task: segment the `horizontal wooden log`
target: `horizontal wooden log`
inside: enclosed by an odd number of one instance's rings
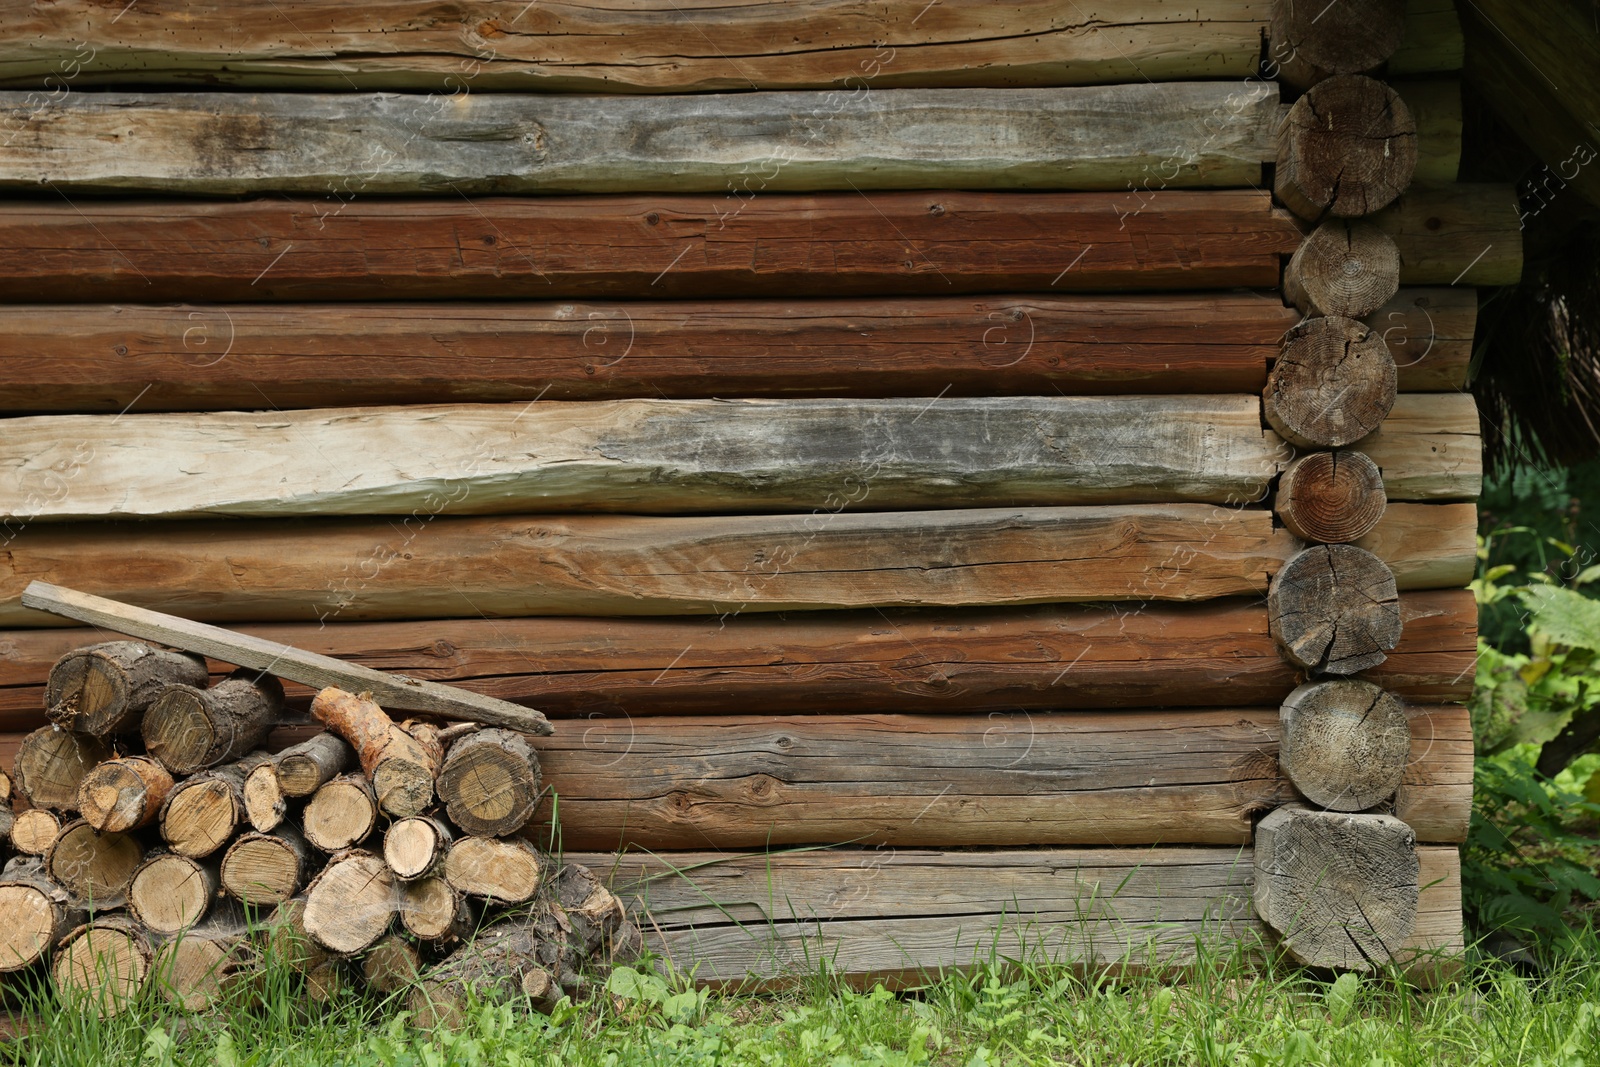
[[[1482,489],[1482,447],[1476,401],[1470,393],[1401,395],[1378,430],[1351,447],[1372,459],[1380,467],[1385,492],[1391,500],[1476,500]]]
[[[1410,111],[1417,128],[1418,156],[1413,180],[1428,183],[1452,183],[1457,180],[1462,152],[1463,122],[1461,83],[1455,79],[1427,79],[1395,83],[1394,87]]]
[[[1462,25],[1457,13],[1455,0],[1406,0],[1406,31],[1399,48],[1387,63],[1386,69],[1389,75],[1409,75],[1458,71],[1463,68],[1464,46]]]
[[[0,296],[12,302],[508,299],[865,295],[976,292],[1271,288],[1278,284],[1282,261],[1301,241],[1300,227],[1263,192],[1169,190],[1140,211],[1112,193],[977,193],[771,194],[745,199],[689,195],[455,199],[432,201],[258,201],[231,203],[28,202],[0,205]]]
[[[584,731],[564,730],[535,743],[547,793],[525,834],[546,841],[557,796],[565,848],[732,848],[828,844],[987,846],[1066,844],[1248,844],[1255,819],[1297,795],[1278,767],[1279,710],[1271,708],[1048,714],[661,717],[635,720],[594,720]],[[1450,705],[1410,709],[1414,754],[1394,810],[1424,841],[1463,840],[1471,808],[1472,733],[1465,708]]]
[[[1464,390],[1472,354],[1477,314],[1477,296],[1475,288],[1463,286],[1452,288],[1402,289],[1395,298],[1362,320],[1383,338],[1396,364],[1399,392],[1430,392]]]
[[[1161,165],[1164,188],[1258,185],[1263,163],[1273,157],[1279,92],[1273,82],[1137,82],[1112,86],[1004,89],[893,89],[868,92],[842,108],[830,92],[765,92],[702,96],[610,97],[511,94],[409,95],[71,92],[39,113],[32,93],[0,91],[0,128],[18,131],[0,160],[0,189],[49,185],[70,191],[222,196],[287,193],[338,197],[571,193],[705,192],[743,198],[778,191],[982,188],[1121,190]]]
[[[99,595],[204,621],[304,621],[539,615],[683,615],[819,609],[1004,605],[1103,600],[1180,601],[1265,593],[1268,575],[1298,547],[1264,509],[1191,504],[1122,506],[720,517],[571,516],[546,519],[443,517],[397,525],[382,519],[23,527],[0,559],[0,627],[61,626],[65,619],[21,607],[18,597],[29,581],[78,582]],[[1387,561],[1403,589],[1459,587],[1471,579],[1477,511],[1472,505],[1390,505],[1383,521],[1357,543]]]
[[[1136,970],[1193,964],[1200,952],[1265,961],[1274,940],[1251,906],[1254,869],[1251,849],[1166,847],[1151,849],[1053,849],[960,851],[867,849],[748,853],[678,852],[657,855],[568,852],[567,858],[598,872],[642,921],[652,948],[701,984],[791,985],[822,972],[859,984],[922,985],[940,972],[1000,962],[1118,965]],[[1439,977],[1439,958],[1463,952],[1459,855],[1453,847],[1420,847],[1421,890],[1416,927],[1400,956],[1417,980]]]
[[[686,92],[721,89],[842,87],[841,107],[867,87],[1091,84],[1204,77],[1242,79],[1254,72],[1270,5],[1259,0],[1210,0],[1177,13],[1163,0],[1122,0],[1112,12],[1082,11],[1047,0],[1023,0],[1001,9],[892,0],[866,10],[842,0],[779,0],[703,3],[688,11],[668,0],[645,0],[623,6],[578,2],[554,8],[506,0],[447,10],[420,0],[392,0],[357,10],[333,0],[204,2],[187,5],[180,21],[159,10],[109,11],[90,0],[70,1],[9,12],[0,33],[0,84],[49,89],[61,78],[74,84],[236,85],[343,91],[375,88],[454,93],[492,91]]]
[[[1511,185],[1480,183],[1433,185],[1418,183],[1408,188],[1394,204],[1372,216],[1371,221],[1390,234],[1400,249],[1402,285],[1430,285],[1502,286],[1515,284],[1521,278],[1522,262],[1521,216],[1516,192]]]
[[[807,616],[747,615],[730,618],[440,620],[424,622],[245,625],[252,635],[416,678],[450,684],[538,708],[553,718],[736,712],[758,707],[780,714],[858,710],[922,712],[1278,704],[1298,683],[1268,634],[1266,613],[1260,602],[1232,599],[1202,605],[1054,606],[1019,609],[815,613]],[[1380,668],[1361,676],[1415,703],[1461,702],[1470,697],[1476,654],[1476,603],[1465,589],[1402,595],[1403,639]],[[0,633],[0,730],[23,731],[44,725],[41,698],[44,677],[56,657],[102,636],[87,630],[35,630]],[[303,712],[314,690],[286,684],[289,706]],[[218,678],[232,668],[214,663]]]
[[[1246,394],[1211,397],[908,398],[873,400],[654,400],[332,409],[263,413],[42,416],[11,419],[0,442],[0,500],[19,502],[0,512],[26,521],[215,516],[410,515],[599,512],[666,514],[840,510],[1177,502],[1236,503],[1261,499],[1289,450],[1261,425],[1259,400]],[[28,492],[71,468],[70,484],[58,500]]]

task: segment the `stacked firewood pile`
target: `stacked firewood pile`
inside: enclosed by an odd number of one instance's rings
[[[447,1021],[460,1011],[473,987],[482,995],[527,996],[540,1008],[587,989],[586,967],[636,956],[642,940],[619,900],[582,865],[557,866],[519,834],[535,811],[541,779],[538,761],[524,736],[502,728],[393,721],[370,697],[328,687],[317,694],[311,713],[327,730],[274,754],[261,747],[284,716],[282,685],[270,674],[241,670],[208,687],[207,663],[197,655],[121,640],[73,651],[54,665],[45,697],[51,724],[26,736],[15,759],[14,792],[26,806],[18,815],[0,805],[15,855],[0,874],[0,975],[47,967],[57,989],[103,1013],[122,1009],[149,983],[188,1008],[200,1008],[263,971],[272,952],[302,974],[309,997],[324,1001],[358,976],[381,994],[407,993],[423,1024]]]

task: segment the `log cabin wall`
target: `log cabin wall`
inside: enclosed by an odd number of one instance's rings
[[[1458,856],[1470,813],[1474,539],[1481,472],[1477,412],[1465,388],[1479,287],[1513,283],[1521,266],[1512,189],[1459,184],[1461,31],[1449,0],[1343,4],[1324,22],[1289,0],[1132,1],[1090,24],[1070,5],[901,2],[672,5],[199,3],[173,14],[67,1],[0,6],[0,270],[0,514],[0,753],[43,722],[42,683],[57,657],[106,635],[21,606],[21,588],[40,578],[541,708],[557,731],[534,741],[549,789],[538,836],[595,866],[650,913],[657,950],[710,981],[790,980],[824,960],[854,980],[904,980],[989,957],[1175,965],[1208,945],[1365,970],[1392,958],[1419,970],[1462,945]]]

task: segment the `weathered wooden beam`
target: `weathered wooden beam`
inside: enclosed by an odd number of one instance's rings
[[[1483,183],[1432,185],[1417,183],[1408,188],[1396,202],[1370,219],[1389,234],[1400,248],[1402,285],[1501,286],[1517,283],[1522,271],[1521,216],[1516,192],[1510,185]]]
[[[567,853],[567,859],[590,867],[649,921],[642,923],[652,947],[679,970],[708,985],[748,983],[770,987],[800,982],[823,971],[856,984],[920,985],[944,971],[1004,961],[1047,962],[1146,969],[1193,964],[1202,948],[1228,959],[1237,951],[1264,962],[1273,935],[1256,917],[1251,899],[1255,875],[1252,849],[1162,847],[957,851],[848,848],[783,852]],[[1415,980],[1437,979],[1439,962],[1463,951],[1459,854],[1453,847],[1419,847],[1421,890],[1414,929],[1400,956]]]
[[[1462,27],[1456,8],[1456,0],[1406,0],[1406,30],[1400,46],[1387,62],[1386,71],[1390,76],[1401,76],[1458,71],[1463,67],[1464,47]]]
[[[1272,708],[1046,714],[665,717],[635,720],[598,719],[535,744],[549,793],[526,832],[544,841],[557,796],[565,848],[740,848],[817,844],[874,844],[939,847],[1068,844],[1249,844],[1255,818],[1297,796],[1277,765],[1279,710]],[[1414,755],[1394,811],[1427,842],[1464,840],[1471,809],[1471,730],[1466,709],[1452,705],[1410,710]]]
[[[380,94],[70,93],[36,116],[35,94],[0,91],[0,129],[18,130],[0,161],[0,189],[50,185],[64,190],[214,196],[284,193],[339,197],[559,193],[703,192],[744,198],[781,191],[982,188],[1122,190],[1161,167],[1163,188],[1255,186],[1274,151],[1278,87],[1269,81],[1158,83],[1140,80],[1123,85],[1040,89],[891,89],[874,91],[841,108],[831,92],[605,97],[510,94],[427,96]]]
[[[100,595],[204,621],[323,621],[546,615],[686,615],[822,609],[1017,605],[1077,601],[1185,601],[1265,593],[1268,577],[1299,545],[1263,508],[1183,504],[1048,508],[714,517],[565,516],[548,518],[420,516],[402,521],[379,519],[17,526],[0,562],[0,627],[60,626],[61,619],[21,607],[19,596],[28,581],[79,582]],[[1402,589],[1459,587],[1471,579],[1477,511],[1471,504],[1390,505],[1378,527],[1356,543],[1388,562]]]
[[[1289,450],[1260,424],[1260,404],[1253,396],[1208,397],[907,398],[871,400],[653,400],[331,409],[262,413],[41,416],[10,419],[0,443],[0,501],[0,515],[26,521],[151,517],[473,514],[595,512],[662,514],[799,511],[1172,502],[1240,503],[1263,498]],[[70,489],[58,499],[28,491],[71,468]]]
[[[1457,181],[1462,150],[1463,122],[1461,83],[1456,79],[1428,79],[1399,82],[1393,85],[1410,112],[1416,125],[1418,154],[1413,180],[1438,184],[1451,183]]]
[[[1479,416],[1474,398],[1466,393],[1400,395],[1379,430],[1351,447],[1372,459],[1381,470],[1385,493],[1394,500],[1475,500],[1481,492],[1483,471]]]
[[[1301,228],[1263,192],[1169,190],[1146,200],[1110,193],[975,193],[771,194],[748,198],[685,195],[461,199],[429,201],[258,201],[210,204],[79,202],[0,205],[0,297],[12,302],[343,300],[638,298],[924,294],[1276,287],[1284,258],[1300,244]]]
[[[844,88],[835,106],[848,107],[856,92],[897,85],[994,86],[1083,84],[1202,78],[1242,79],[1254,72],[1270,5],[1260,0],[1211,0],[1176,11],[1168,0],[1122,0],[1112,12],[1082,11],[1047,0],[1023,0],[1003,8],[893,0],[865,9],[842,0],[780,0],[702,3],[688,10],[667,0],[644,0],[623,5],[574,2],[552,7],[508,0],[449,10],[418,0],[393,0],[356,10],[335,0],[203,2],[186,5],[181,21],[160,10],[110,11],[88,0],[8,10],[0,34],[0,84],[50,89],[59,78],[75,84],[232,85],[346,91],[356,88],[456,93],[490,91],[682,92],[763,88]]]
[[[1386,62],[1398,48],[1407,30],[1404,0],[1347,0],[1339,4],[1318,6],[1315,0],[1275,0],[1267,33],[1265,73],[1302,90],[1330,76],[1370,71]]]
[[[238,629],[252,636],[413,678],[447,683],[507,701],[535,706],[552,718],[742,712],[757,706],[773,713],[842,712],[852,710],[923,712],[1070,709],[1195,705],[1267,706],[1280,702],[1297,684],[1296,674],[1276,650],[1261,602],[1237,598],[1196,605],[1052,605],[1032,608],[744,615],[727,618],[538,618],[311,624],[243,624]],[[1462,702],[1470,696],[1476,655],[1476,604],[1467,590],[1409,592],[1401,597],[1403,639],[1380,668],[1361,676],[1415,703]],[[102,631],[47,629],[0,633],[0,730],[25,731],[44,725],[44,681],[53,663],[74,649],[106,639]],[[289,707],[303,713],[316,689],[292,683],[286,686]],[[220,679],[232,667],[213,660],[212,675]]]
[[[1398,390],[1422,392],[1458,391],[1464,389],[1472,354],[1477,314],[1476,288],[1464,285],[1452,288],[1402,289],[1395,298],[1362,320],[1383,338],[1396,364]]]

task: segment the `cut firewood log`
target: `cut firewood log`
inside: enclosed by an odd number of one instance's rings
[[[1281,935],[1289,956],[1305,965],[1371,972],[1394,960],[1415,928],[1419,899],[1419,860],[1412,828],[1394,816],[1313,811],[1288,805],[1271,813],[1258,825],[1255,843],[1254,907],[1261,918]]]
[[[260,972],[260,961],[249,937],[244,914],[236,909],[220,909],[203,923],[160,945],[154,953],[151,979],[167,1000],[189,1011],[202,1011],[215,1005],[240,981]]]
[[[1376,463],[1359,451],[1347,450],[1311,453],[1294,460],[1281,476],[1273,508],[1287,529],[1302,540],[1320,543],[1346,543],[1356,541],[1371,531],[1383,517],[1387,504],[1383,477]]]
[[[326,1005],[334,1001],[350,987],[350,978],[347,965],[342,958],[328,958],[305,971],[304,992],[308,999],[315,1005]]]
[[[442,760],[442,752],[431,727],[420,726],[412,732],[393,722],[375,702],[368,698],[331,687],[321,690],[312,703],[312,714],[351,744],[366,775],[370,779],[381,810],[395,818],[421,814],[433,804],[434,785]]]
[[[310,796],[330,780],[355,766],[355,753],[346,742],[334,733],[322,733],[280,752],[274,761],[278,788],[284,797],[301,798]]]
[[[1308,320],[1290,331],[1263,394],[1263,414],[1271,426],[1288,441],[1302,448],[1338,448],[1360,440],[1376,430],[1394,405],[1397,393],[1395,363],[1380,335],[1354,319],[1328,316]]]
[[[586,957],[598,955],[609,959],[617,937],[627,919],[625,908],[621,900],[602,884],[589,867],[580,864],[570,863],[563,866],[555,878],[556,898],[569,920],[573,937]]]
[[[16,852],[24,855],[43,856],[60,833],[62,822],[60,816],[44,808],[34,808],[16,814],[11,833],[11,843]]]
[[[1369,222],[1332,218],[1321,223],[1297,249],[1286,268],[1282,287],[1286,301],[1309,316],[1338,315],[1363,319],[1395,297],[1399,289],[1400,251],[1391,237]]]
[[[244,817],[243,785],[250,771],[272,758],[268,753],[257,751],[236,762],[218,767],[180,782],[169,795],[159,817],[161,835],[173,851],[194,858],[208,856],[224,845],[232,837]]]
[[[506,904],[522,903],[531,899],[538,890],[543,878],[542,864],[537,851],[532,844],[521,838],[500,839],[476,837],[466,837],[454,842],[446,854],[442,867],[443,876],[452,888],[469,896]]]
[[[120,833],[98,833],[84,821],[78,820],[65,826],[45,856],[45,868],[49,876],[93,912],[104,912],[123,906],[132,877],[144,860],[144,847],[136,837]]]
[[[536,754],[523,736],[504,729],[486,729],[458,739],[450,747],[437,781],[438,796],[445,802],[450,819],[468,834],[487,837],[507,836],[518,832],[531,816],[538,801],[541,777]]]
[[[347,956],[362,952],[371,946],[390,929],[398,906],[397,882],[380,857],[364,850],[350,849],[334,855],[308,888],[303,922],[307,933],[321,946],[338,955]]]
[[[112,758],[113,753],[105,742],[90,735],[74,733],[47,725],[27,735],[20,744],[13,765],[16,792],[32,807],[63,811],[75,811],[78,789],[84,776],[98,764]]]
[[[262,833],[270,832],[283,823],[287,813],[287,804],[279,783],[274,763],[266,762],[252,769],[246,777],[242,793],[246,819],[255,831]]]
[[[1318,806],[1348,813],[1371,808],[1391,798],[1404,780],[1412,738],[1402,700],[1372,683],[1355,679],[1338,679],[1302,685],[1289,695],[1280,708],[1280,767],[1301,794]]]
[[[319,788],[302,812],[302,829],[308,841],[317,848],[328,853],[338,852],[364,842],[375,831],[379,816],[378,803],[370,782],[361,774],[351,774],[338,777]]]
[[[154,759],[138,755],[105,761],[89,771],[80,783],[77,806],[85,821],[99,832],[125,832],[144,827],[156,821],[162,804],[175,785],[172,775]]]
[[[74,1003],[102,1017],[114,1015],[128,1009],[143,987],[150,971],[152,952],[148,937],[139,926],[126,916],[108,915],[96,919],[70,933],[53,961],[52,974],[58,994],[70,1003]]]
[[[1366,216],[1389,205],[1408,187],[1415,172],[1418,155],[1417,126],[1407,106],[1394,89],[1377,80],[1357,74],[1333,76],[1310,88],[1290,109],[1279,128],[1274,190],[1280,200],[1300,217],[1315,222],[1329,214],[1344,218]]]
[[[472,931],[474,918],[473,911],[465,895],[451,886],[442,875],[431,875],[402,885],[399,908],[403,928],[425,942],[442,945],[448,945],[460,940]]]
[[[472,997],[489,1000],[512,999],[527,993],[536,1009],[547,1012],[564,994],[559,982],[575,969],[573,954],[558,908],[545,905],[485,929],[426,974],[409,998],[417,1026],[424,1028],[459,1026],[464,1020],[466,1007]]]
[[[1398,644],[1403,626],[1394,577],[1385,564],[1369,552],[1351,545],[1321,545],[1308,548],[1290,558],[1272,579],[1268,595],[1269,630],[1290,662],[1309,670],[1338,675],[1352,674],[1384,663],[1386,653]]]
[[[3,771],[0,771],[0,804],[8,807],[11,805],[13,797],[13,785],[11,777]]]
[[[272,675],[241,668],[209,690],[187,685],[167,686],[145,713],[142,730],[147,751],[175,774],[191,774],[239,758],[257,747],[281,717],[283,694],[281,683]]]
[[[304,974],[312,971],[329,959],[329,954],[309,936],[304,927],[306,898],[302,895],[280,903],[260,929],[258,938],[263,954],[270,955],[296,972]]]
[[[219,890],[219,874],[216,866],[170,852],[162,852],[151,856],[134,872],[128,891],[128,908],[134,918],[156,935],[174,935],[201,922],[210,910]]]
[[[16,818],[16,814],[9,805],[0,804],[0,844],[12,840]]]
[[[411,816],[392,823],[384,834],[383,851],[385,860],[397,878],[403,881],[415,880],[430,874],[442,860],[454,839],[451,829],[443,821],[427,816]]]
[[[304,836],[291,824],[284,824],[271,833],[254,832],[241,835],[228,849],[223,858],[220,870],[221,884],[230,896],[246,904],[261,905],[281,903],[293,897],[304,884],[312,869],[312,851]]]
[[[103,737],[114,734],[138,732],[141,716],[166,686],[176,684],[204,687],[208,677],[205,659],[192,654],[159,648],[137,641],[115,641],[76,650],[60,659],[50,671],[46,694],[47,715],[53,723],[76,732]]]
[[[30,966],[45,956],[69,933],[81,925],[88,918],[84,907],[63,887],[48,877],[41,860],[35,856],[10,861],[0,873],[0,973],[13,972]]]
[[[365,953],[361,962],[361,972],[369,988],[380,994],[388,995],[409,987],[419,979],[422,972],[422,956],[417,946],[401,934],[389,933]]]

